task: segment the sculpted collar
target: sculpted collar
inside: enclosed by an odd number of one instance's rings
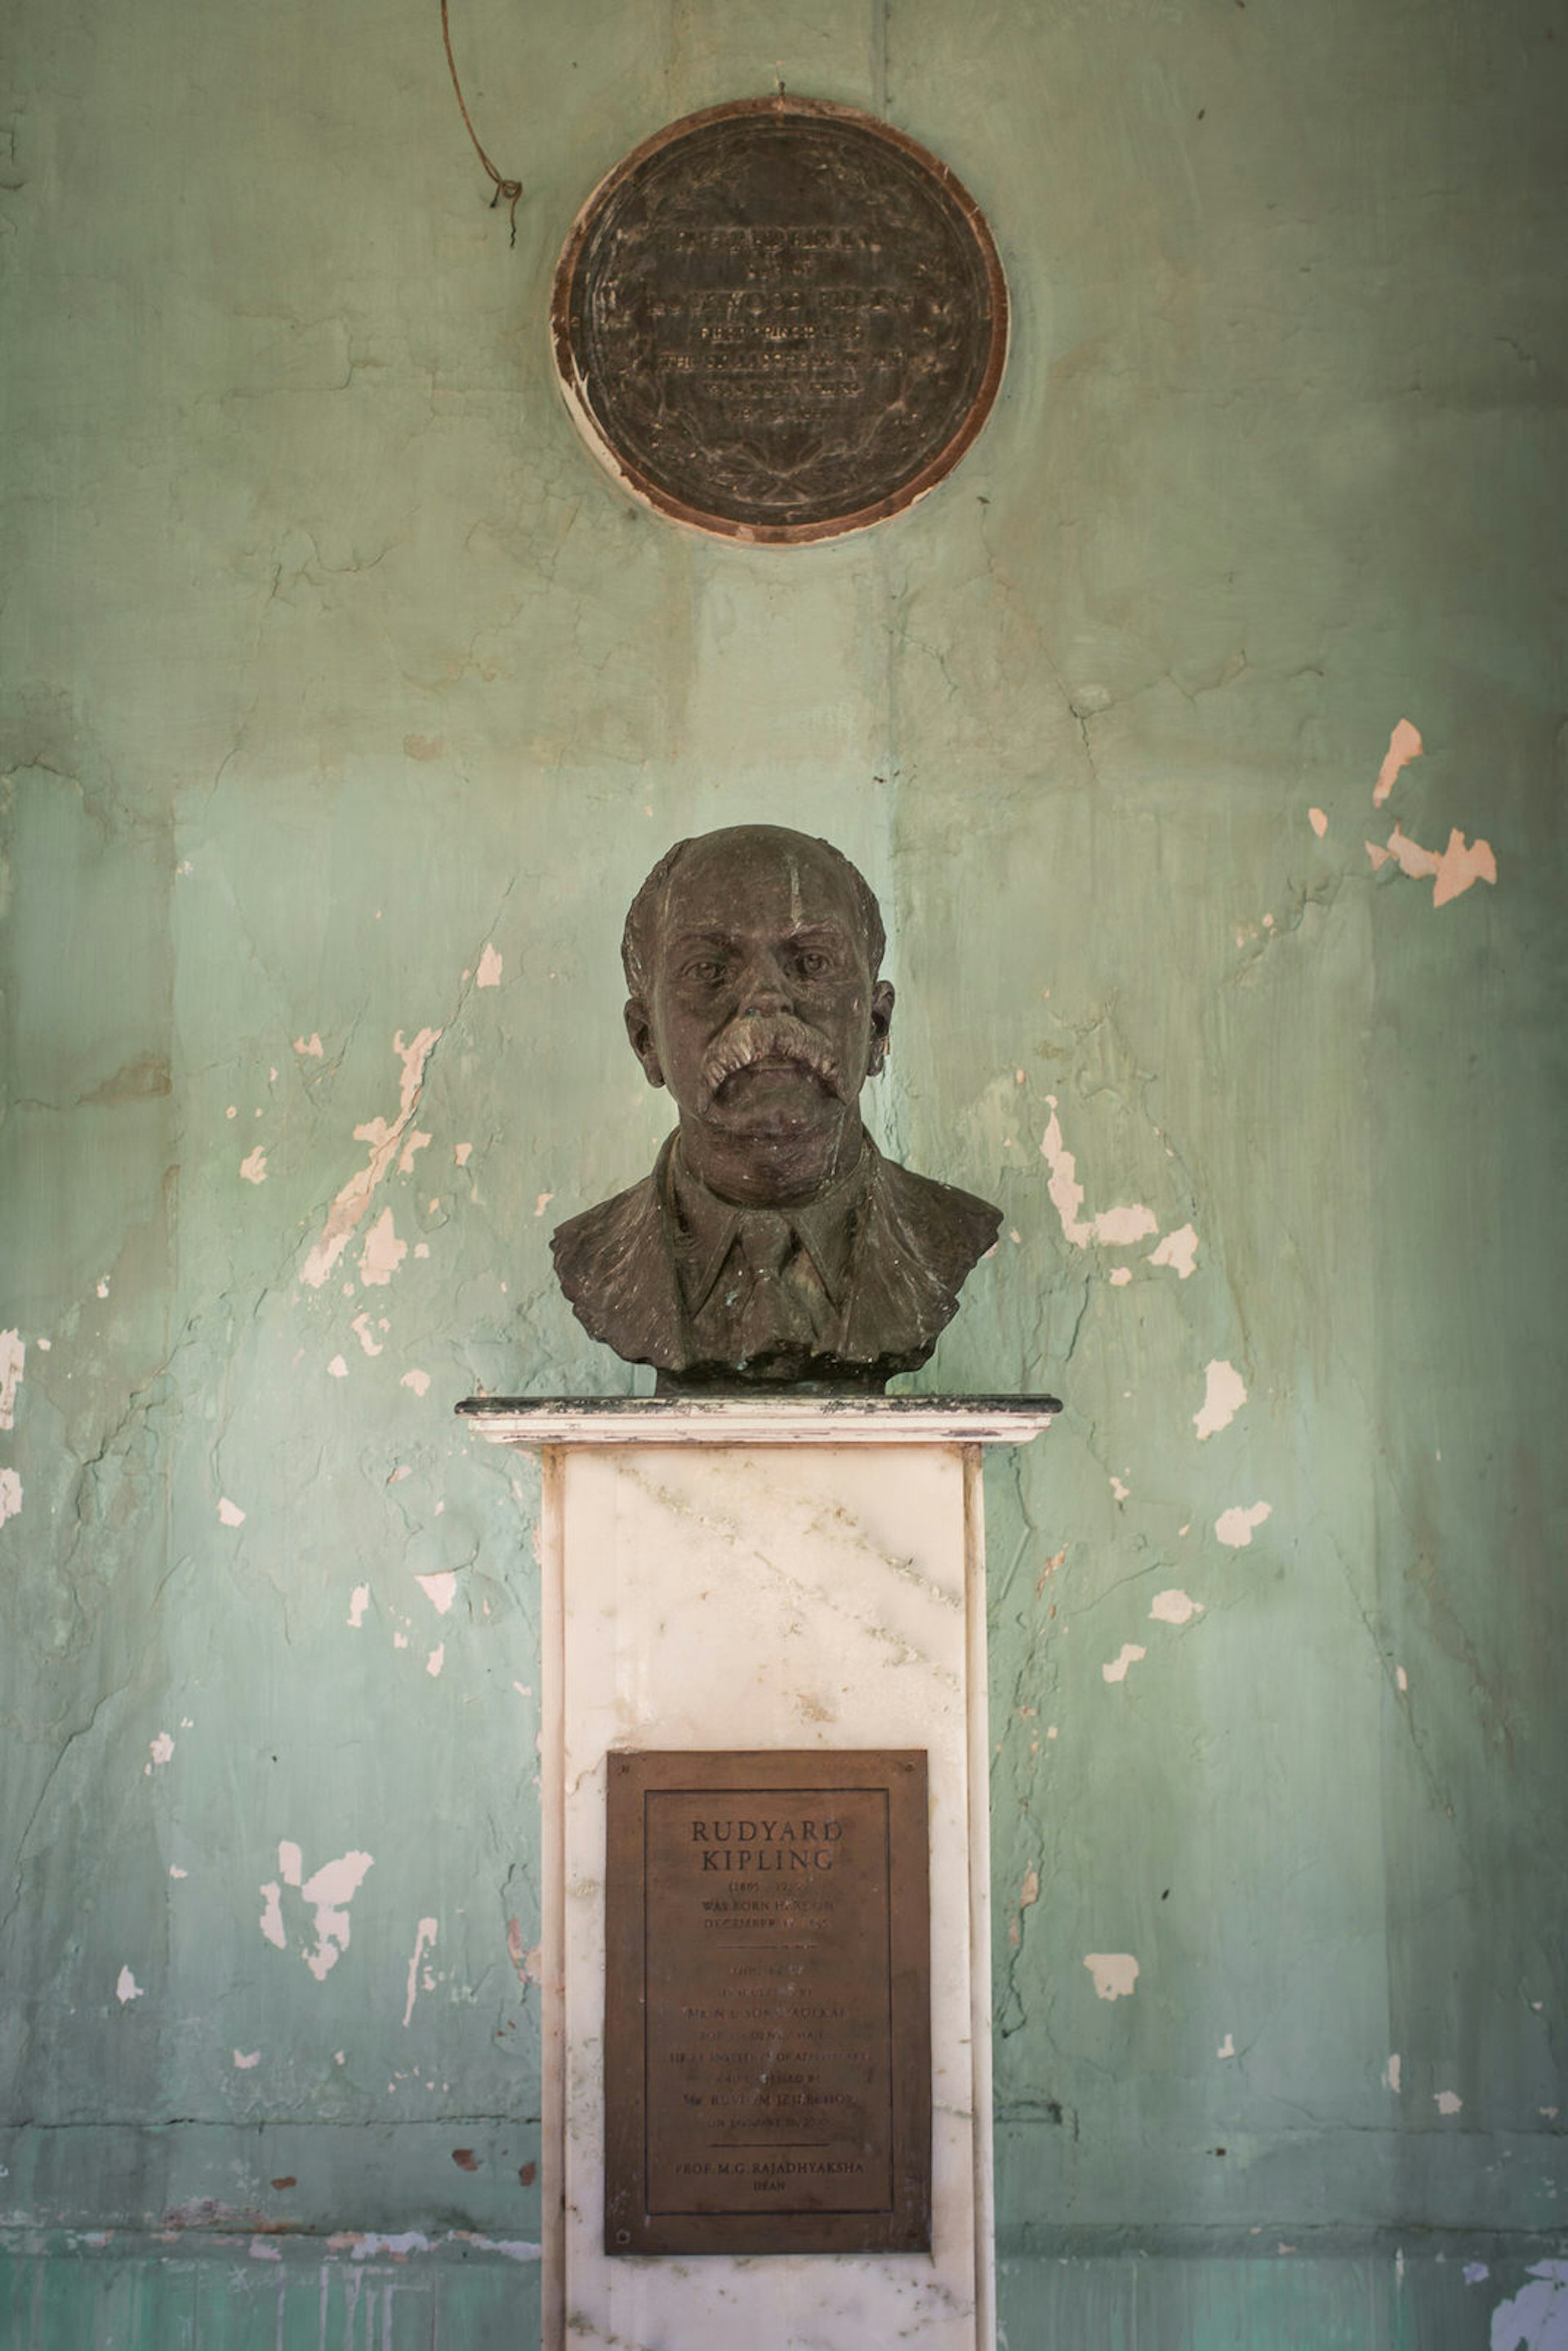
[[[687,1312],[698,1313],[708,1297],[747,1217],[781,1221],[810,1258],[834,1309],[841,1309],[850,1285],[858,1211],[873,1167],[875,1150],[862,1130],[861,1152],[851,1172],[809,1200],[777,1207],[747,1207],[722,1199],[685,1166],[677,1135],[667,1159],[666,1197],[671,1216],[673,1250]]]

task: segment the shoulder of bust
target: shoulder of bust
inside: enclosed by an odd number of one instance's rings
[[[554,1232],[551,1244],[558,1280],[580,1322],[593,1338],[610,1346],[625,1360],[668,1367],[677,1351],[677,1300],[662,1228],[661,1180],[668,1145],[651,1174],[624,1191],[566,1220]]]
[[[886,1214],[901,1229],[905,1245],[925,1260],[942,1280],[956,1286],[995,1241],[1002,1219],[999,1208],[960,1188],[921,1176],[879,1155],[872,1181]]]
[[[554,1230],[550,1246],[561,1288],[575,1305],[583,1288],[598,1289],[614,1280],[616,1274],[644,1244],[650,1225],[658,1225],[659,1207],[655,1174],[651,1174],[625,1190],[567,1219]]]

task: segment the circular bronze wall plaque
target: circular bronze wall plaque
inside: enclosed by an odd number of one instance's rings
[[[980,210],[948,169],[912,141],[863,114],[825,103],[785,98],[745,100],[685,118],[643,143],[610,173],[581,212],[558,266],[552,317],[557,361],[569,400],[595,450],[640,496],[668,516],[725,537],[771,544],[815,540],[860,528],[904,509],[946,475],[978,432],[996,395],[1005,355],[1008,305],[1000,265]]]

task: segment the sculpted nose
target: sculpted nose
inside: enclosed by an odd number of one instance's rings
[[[790,1008],[791,994],[788,975],[777,956],[766,949],[760,949],[748,958],[741,976],[737,1009],[741,1015],[764,1016]]]

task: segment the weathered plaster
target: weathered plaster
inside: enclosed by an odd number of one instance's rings
[[[7,315],[0,795],[5,1058],[0,1272],[0,2199],[18,2281],[0,2319],[30,2351],[249,2326],[285,2349],[406,2329],[465,2351],[517,2342],[538,2233],[537,1485],[450,1423],[460,1395],[633,1386],[577,1329],[549,1275],[550,1225],[645,1168],[664,1118],[622,1042],[618,922],[653,855],[685,831],[753,817],[828,832],[865,865],[889,909],[895,1054],[870,1112],[888,1146],[1004,1204],[1004,1230],[923,1384],[1061,1392],[1071,1415],[989,1483],[1000,2309],[1009,2341],[1375,2345],[1551,2341],[1562,2247],[1562,1559],[1563,684],[1549,635],[1566,543],[1557,295],[1568,45],[1544,0],[1259,5],[760,7],[454,8],[485,120],[528,183],[514,250],[455,120],[430,8],[19,4],[0,176]],[[558,245],[593,179],[652,128],[773,79],[880,110],[952,161],[994,223],[1013,294],[1013,350],[997,411],[961,468],[912,514],[841,546],[759,555],[669,531],[615,495],[555,396],[541,322]],[[1086,1951],[1138,1962],[1134,1993],[1100,1999]]]

